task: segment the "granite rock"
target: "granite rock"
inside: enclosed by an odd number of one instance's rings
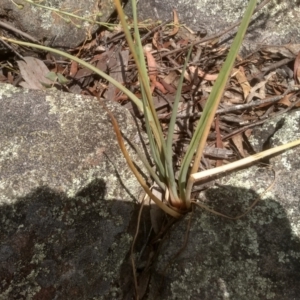
[[[97,99],[53,91],[41,91],[21,89],[1,84],[0,89],[0,280],[0,299],[76,299],[123,299],[124,286],[128,277],[127,257],[131,244],[136,218],[135,204],[140,195],[141,190],[138,183],[129,170],[117,144],[109,118]],[[115,114],[124,134],[132,142],[137,134],[136,125],[128,111],[113,103],[107,103],[108,108]],[[131,150],[134,160],[138,162]]]
[[[6,0],[1,0],[0,11],[0,20],[12,27],[22,31],[30,35],[37,40],[46,42],[47,45],[51,44],[51,47],[65,49],[74,48],[84,41],[90,39],[92,34],[99,28],[98,24],[93,23],[93,21],[106,22],[115,9],[111,0],[104,0],[100,2],[92,0],[82,1],[63,0],[59,1],[52,1],[46,0],[37,2],[37,6],[24,0],[17,1],[18,7],[14,1]],[[70,13],[80,18],[61,13],[63,12]],[[49,9],[38,6],[38,4],[51,8]]]
[[[243,0],[204,0],[175,1],[171,0],[162,1],[156,0],[140,0],[137,5],[139,19],[144,20],[150,18],[154,20],[172,20],[172,10],[175,9],[178,13],[180,22],[191,28],[196,32],[201,32],[206,31],[208,35],[218,33],[242,18],[245,9],[249,1]],[[299,0],[282,1],[278,0],[273,0],[261,10],[254,15],[252,23],[248,30],[243,46],[243,53],[249,53],[261,47],[261,45],[280,45],[290,43],[299,43],[300,39],[298,23],[300,16]],[[127,15],[132,15],[129,1],[126,11]],[[232,36],[227,34],[221,40],[229,41]]]

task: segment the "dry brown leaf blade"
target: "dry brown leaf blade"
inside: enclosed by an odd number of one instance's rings
[[[49,84],[49,85],[54,83],[53,82],[45,77],[50,71],[44,63],[44,62],[36,58],[32,57],[24,57],[24,61],[17,61],[21,74],[25,82],[21,82],[20,85],[25,88],[41,90],[44,90],[45,88],[42,83]]]

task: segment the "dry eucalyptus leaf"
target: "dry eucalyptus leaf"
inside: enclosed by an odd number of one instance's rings
[[[237,69],[234,69],[233,72],[235,72],[235,76],[239,83],[243,91],[244,99],[246,99],[250,92],[251,88],[251,87],[246,77],[243,69],[241,68]]]
[[[289,99],[294,95],[294,93],[290,93],[286,95],[279,101],[278,100],[278,104],[282,105],[286,107],[290,107],[292,104]]]
[[[285,57],[289,58],[293,58],[299,53],[300,49],[300,44],[286,44],[288,45],[278,46],[268,46],[263,48],[262,51],[274,54],[279,54]]]
[[[235,135],[231,138],[232,140],[239,152],[242,157],[246,157],[245,156],[243,145],[243,138],[242,133],[241,135],[240,133]]]
[[[48,84],[52,84],[53,82],[46,78],[46,75],[50,72],[46,65],[45,66],[44,62],[36,58],[32,57],[24,57],[25,62],[23,61],[17,61],[21,74],[25,82],[21,82],[20,85],[25,88],[41,90],[44,90],[45,88],[42,83]]]
[[[129,58],[129,52],[128,50],[124,50],[118,53],[113,53],[110,57],[109,62],[110,76],[119,82],[122,83],[127,79],[122,77],[127,69]],[[106,95],[107,99],[113,100],[117,100],[116,94],[118,90],[113,84],[109,83],[108,88]]]

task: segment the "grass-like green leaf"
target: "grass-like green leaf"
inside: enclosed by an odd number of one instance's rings
[[[237,34],[232,44],[226,60],[214,85],[206,104],[202,114],[183,161],[179,175],[179,183],[180,196],[183,201],[187,202],[187,206],[189,206],[190,200],[190,195],[192,187],[191,185],[187,185],[187,180],[190,164],[193,158],[194,162],[190,174],[197,173],[208,134],[218,106],[222,96],[228,79],[244,37],[257,2],[256,0],[250,0]],[[196,155],[194,156],[196,149],[197,149]]]

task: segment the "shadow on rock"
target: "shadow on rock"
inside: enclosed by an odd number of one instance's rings
[[[105,200],[105,194],[106,186],[104,180],[96,180],[79,192],[72,199],[47,187],[40,187],[14,204],[0,206],[0,239],[1,243],[0,250],[0,299],[7,299],[34,299],[92,299],[98,295],[108,299],[122,299],[122,292],[117,279],[120,267],[129,250],[131,237],[126,233],[134,207],[133,203],[116,200]]]
[[[259,201],[253,210],[246,216],[236,221],[223,218],[197,208],[193,214],[188,215],[173,228],[169,238],[165,241],[151,281],[149,299],[235,299],[239,300],[258,299],[299,299],[300,289],[300,243],[295,231],[300,218],[299,211],[289,212],[289,220],[286,211],[281,204],[272,199],[268,198]],[[254,191],[230,186],[222,186],[217,188],[211,189],[206,192],[206,204],[218,211],[230,215],[240,215],[258,196]],[[172,260],[182,246],[190,217],[191,221],[188,244],[178,257]],[[172,261],[171,265],[166,270],[166,266]],[[287,201],[286,209],[289,206]]]

